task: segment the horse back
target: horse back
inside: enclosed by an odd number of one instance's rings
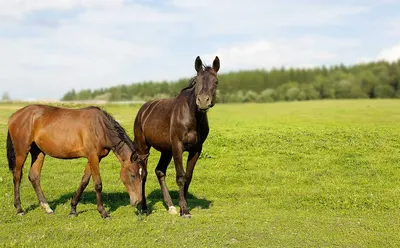
[[[69,109],[46,105],[35,104],[33,105],[29,105],[19,110],[12,115],[9,120],[9,127],[17,126],[20,130],[22,128],[33,131],[37,129],[45,128],[49,128],[57,130],[60,129],[70,133],[77,128],[74,127],[78,126],[85,125],[94,118],[96,113],[102,111],[96,107],[89,107],[81,109]]]
[[[106,139],[101,134],[99,126],[101,122],[98,116],[101,110],[95,107],[91,107],[80,109],[73,109],[61,108],[53,106],[34,104],[36,105],[30,105],[19,110],[13,114],[9,121],[9,130],[14,143],[18,143],[26,149],[34,142],[42,151],[54,157],[61,158],[72,158],[86,156],[89,151],[100,149],[95,145],[100,142],[94,142],[94,139]],[[65,152],[67,149],[69,152]]]

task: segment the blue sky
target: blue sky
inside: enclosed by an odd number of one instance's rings
[[[281,67],[310,67],[342,63],[352,64],[383,59],[390,61],[397,60],[400,56],[400,0],[350,0],[346,1],[300,0],[294,1],[250,0],[244,1],[212,0],[142,0],[138,1],[108,0],[18,0],[0,0],[0,94],[7,91],[13,99],[59,99],[69,90],[93,89],[148,80],[172,80],[192,76],[194,72],[193,64],[196,56],[200,55],[204,62],[210,64],[217,54],[221,59],[221,73],[246,69]]]

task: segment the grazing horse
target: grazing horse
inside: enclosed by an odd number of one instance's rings
[[[195,165],[201,153],[203,144],[207,137],[209,132],[207,114],[207,110],[214,106],[216,98],[216,91],[218,83],[217,74],[220,67],[219,57],[215,57],[212,66],[204,66],[199,56],[195,59],[195,68],[197,75],[191,79],[188,86],[181,90],[180,94],[174,98],[150,101],[145,103],[139,110],[134,123],[134,141],[137,150],[138,158],[144,168],[144,173],[142,183],[142,201],[141,206],[142,210],[147,211],[145,192],[145,186],[147,175],[147,160],[151,146],[162,153],[155,171],[157,177],[161,188],[164,200],[168,208],[169,214],[177,214],[177,211],[173,204],[165,181],[166,171],[172,157],[175,163],[176,175],[176,182],[179,187],[179,198],[180,216],[185,217],[190,217],[186,199],[194,168]],[[182,160],[182,153],[186,151],[189,153],[187,162],[186,173],[183,167]]]
[[[99,166],[100,161],[112,150],[122,165],[120,173],[120,177],[130,197],[131,205],[137,205],[142,199],[141,190],[142,170],[141,165],[133,161],[137,158],[133,143],[119,123],[105,111],[97,107],[90,107],[79,109],[70,109],[44,105],[29,105],[14,113],[9,119],[7,141],[7,156],[10,170],[13,174],[14,190],[14,204],[18,215],[24,215],[20,199],[20,185],[24,163],[29,152],[32,159],[29,175],[29,179],[36,193],[41,206],[49,214],[53,213],[43,193],[40,183],[40,175],[44,160],[46,154],[59,159],[72,159],[86,157],[88,161],[80,184],[71,201],[71,209],[70,216],[77,216],[76,207],[84,190],[89,182],[91,175],[93,178],[97,202],[97,209],[103,218],[110,217],[104,208],[101,195],[102,187]]]

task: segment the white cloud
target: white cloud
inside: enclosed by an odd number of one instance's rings
[[[271,29],[286,27],[316,26],[340,24],[344,21],[347,16],[368,12],[370,8],[368,4],[360,4],[358,5],[325,3],[318,1],[312,4],[307,4],[303,1],[280,1],[256,0],[238,1],[222,0],[218,1],[208,0],[198,1],[176,0],[172,0],[170,4],[181,9],[186,13],[189,13],[193,20],[198,20],[195,24],[195,28],[198,32],[198,35],[217,34],[245,34],[257,32],[267,32]]]
[[[143,21],[150,17],[160,22],[158,29],[169,25],[176,20],[170,15],[163,14],[146,7],[129,6],[123,10],[115,11],[110,9],[104,10],[88,10],[80,15],[75,19],[63,21],[60,26],[55,29],[48,30],[38,37],[26,37],[15,39],[0,37],[0,68],[4,71],[0,75],[0,92],[8,90],[13,98],[13,92],[18,92],[16,97],[20,98],[51,97],[59,98],[70,89],[97,88],[147,79],[163,79],[152,74],[151,61],[156,60],[161,57],[165,57],[165,51],[159,42],[163,42],[163,37],[156,38],[154,31],[147,35],[143,35],[147,29],[151,31],[151,23]],[[125,33],[130,29],[133,33]],[[136,32],[141,31],[139,36]],[[147,68],[142,66],[148,64]],[[160,73],[168,76],[167,73]]]
[[[400,60],[400,43],[390,48],[385,49],[379,53],[378,57],[376,58],[379,60],[385,60],[390,62],[397,61],[399,58]]]
[[[76,8],[106,8],[121,7],[123,3],[123,0],[65,0],[26,0],[0,0],[0,17],[2,16],[20,19],[26,15],[35,11],[44,10],[62,10]]]
[[[217,54],[221,58],[223,58],[222,62],[224,70],[233,70],[242,69],[261,68],[270,69],[274,67],[312,67],[318,65],[336,62],[339,56],[338,51],[348,48],[352,48],[358,44],[353,41],[337,39],[336,40],[328,37],[318,36],[306,36],[295,39],[290,39],[260,40],[252,42],[232,45],[225,48],[218,49],[215,53],[206,55],[207,61],[213,59],[213,54]]]
[[[235,1],[210,1],[172,0],[158,4],[145,4],[143,0],[127,4],[122,0],[38,0],[34,1],[26,0],[13,1],[7,0],[0,0],[0,93],[7,90],[12,97],[23,98],[59,98],[70,89],[97,88],[146,80],[169,80],[191,76],[194,72],[193,64],[196,56],[200,55],[205,63],[210,64],[217,54],[221,60],[221,72],[239,69],[266,68],[285,66],[298,66],[307,67],[345,60],[352,56],[353,49],[360,45],[356,40],[339,38],[332,34],[333,39],[325,35],[318,35],[317,29],[344,24],[348,18],[367,13],[371,10],[374,1],[352,1],[352,4],[326,3],[319,1],[263,1],[259,0]],[[47,22],[46,15],[38,16],[43,9],[47,13],[56,10],[68,10],[66,15],[58,17],[53,12],[49,21],[58,23],[50,27],[41,24],[41,17]],[[281,30],[290,30],[282,35]],[[19,35],[12,35],[16,30]]]

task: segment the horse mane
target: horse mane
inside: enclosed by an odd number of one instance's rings
[[[105,123],[108,130],[112,132],[113,136],[114,136],[118,137],[121,141],[114,145],[112,148],[113,151],[117,151],[121,148],[120,143],[123,142],[129,146],[129,148],[132,150],[133,154],[136,150],[135,146],[133,142],[128,136],[124,128],[116,121],[114,117],[112,117],[109,113],[104,110],[97,107],[95,108],[97,108],[103,113],[106,118],[107,121]]]
[[[196,82],[195,80],[196,76],[193,76],[193,77],[189,79],[189,81],[188,86],[187,86],[181,90],[181,92],[185,91],[185,90],[193,88],[195,86]],[[202,70],[203,72],[207,71],[212,73],[215,74],[216,74],[214,70],[211,66],[207,65],[204,65],[203,63],[203,70]]]
[[[196,76],[193,76],[193,77],[189,79],[189,81],[188,86],[187,86],[181,90],[181,92],[186,91],[184,90],[190,89],[194,87],[196,82],[195,80]]]

